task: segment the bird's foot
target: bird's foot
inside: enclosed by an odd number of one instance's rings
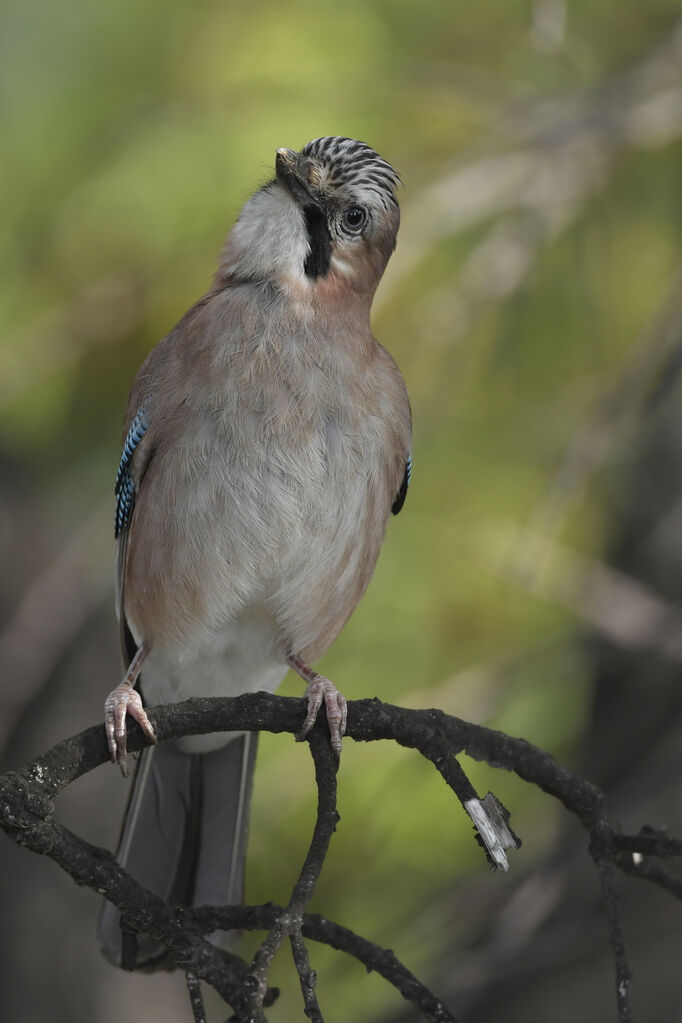
[[[133,688],[148,651],[144,643],[138,650],[121,683],[111,691],[105,702],[105,728],[111,761],[118,764],[123,775],[127,776],[127,737],[126,718],[128,714],[136,720],[149,740],[156,743],[155,733],[143,706],[140,694]]]
[[[315,723],[319,711],[324,701],[330,735],[331,747],[338,764],[342,749],[342,738],[346,731],[347,717],[347,701],[332,682],[327,678],[311,670],[296,657],[290,656],[287,660],[291,666],[307,683],[305,695],[308,701],[307,714],[301,730],[296,737],[297,741],[303,741]]]
[[[307,715],[300,732],[296,736],[297,741],[303,741],[315,723],[319,711],[324,700],[330,736],[331,747],[338,764],[340,760],[342,748],[342,738],[346,731],[347,711],[347,704],[346,700],[333,683],[326,677],[316,674],[314,678],[309,681],[304,694],[308,702]]]
[[[136,720],[145,734],[151,741],[156,742],[156,737],[152,726],[142,704],[141,696],[128,681],[124,681],[112,691],[105,701],[105,726],[111,760],[119,765],[123,775],[127,776],[127,737],[126,718],[128,714]]]

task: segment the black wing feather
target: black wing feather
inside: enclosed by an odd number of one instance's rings
[[[410,455],[406,463],[404,475],[398,492],[393,502],[391,510],[395,516],[400,512],[404,505],[411,476],[412,460]]]

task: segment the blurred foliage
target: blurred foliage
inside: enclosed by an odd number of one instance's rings
[[[414,411],[414,476],[405,512],[392,524],[371,590],[323,665],[347,695],[438,707],[524,735],[570,762],[591,702],[589,680],[573,644],[577,610],[524,584],[524,573],[535,570],[524,530],[550,490],[564,451],[581,424],[627,365],[672,284],[680,253],[682,124],[643,145],[634,136],[608,153],[598,184],[585,191],[566,223],[523,250],[536,225],[510,203],[428,240],[414,266],[399,278],[399,260],[420,235],[430,189],[461,168],[527,147],[534,113],[562,97],[582,104],[672,40],[682,9],[680,1],[483,0],[463,7],[441,1],[351,0],[345,4],[158,0],[97,4],[84,0],[4,0],[0,38],[0,91],[3,113],[0,382],[2,454],[30,491],[46,563],[110,494],[127,389],[146,352],[207,287],[222,240],[246,196],[270,175],[277,146],[298,147],[319,134],[343,134],[366,140],[397,167],[404,181],[402,235],[375,316],[375,333],[394,354],[408,382]],[[394,949],[417,973],[444,936],[430,924],[435,900],[454,878],[484,868],[468,822],[432,770],[404,750],[347,745],[341,775],[341,824],[313,907]],[[262,737],[251,837],[249,899],[285,899],[310,833],[313,789],[306,749],[280,737]],[[329,1019],[370,1019],[394,998],[382,985],[333,955],[315,949],[323,1005],[336,1006]],[[619,511],[605,506],[598,476],[561,506],[556,535],[581,554],[599,559]],[[489,784],[510,805],[528,858],[542,855],[556,821],[548,802],[515,781],[475,766],[471,773],[483,792]],[[509,287],[493,287],[507,265],[495,248],[495,228],[518,233],[527,268]],[[28,569],[4,584],[3,605],[11,609],[40,567],[40,557],[27,554]],[[289,979],[274,1019],[299,1018],[298,996]],[[24,542],[22,516],[0,531],[4,551]],[[462,312],[462,295],[473,281],[484,297]],[[101,697],[108,691],[119,667],[102,663]],[[100,541],[91,554],[102,564],[108,556]]]

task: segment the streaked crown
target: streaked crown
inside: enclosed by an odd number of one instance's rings
[[[363,142],[345,137],[326,136],[318,138],[306,144],[301,151],[301,155],[313,160],[319,165],[323,165],[328,171],[327,183],[332,187],[353,187],[374,192],[387,209],[387,202],[397,206],[396,189],[401,179],[393,167],[369,146]]]

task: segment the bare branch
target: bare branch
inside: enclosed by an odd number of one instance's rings
[[[309,737],[318,790],[317,820],[306,859],[287,906],[172,908],[145,890],[117,864],[111,854],[82,840],[52,819],[54,797],[69,783],[108,759],[104,729],[100,724],[66,740],[22,769],[0,776],[0,825],[15,842],[52,858],[78,882],[106,896],[120,911],[123,925],[133,941],[137,933],[151,933],[166,945],[187,975],[195,1019],[201,1019],[199,980],[210,984],[234,1010],[239,1023],[265,1023],[264,1009],[276,998],[276,991],[265,988],[271,961],[284,939],[290,939],[308,1018],[323,1021],[314,986],[316,982],[302,938],[319,941],[349,953],[386,978],[430,1023],[455,1023],[451,1012],[388,951],[319,916],[306,914],[338,820],[336,808],[336,772],[324,721],[317,724]],[[463,804],[477,799],[499,829],[508,828],[511,845],[518,845],[505,812],[490,795],[480,801],[456,757],[459,752],[512,772],[558,799],[583,824],[590,837],[590,850],[599,872],[614,957],[620,1023],[632,1020],[628,992],[630,977],[614,880],[614,867],[680,895],[679,881],[643,859],[646,855],[671,858],[682,854],[682,842],[646,827],[639,836],[623,836],[605,813],[605,797],[599,789],[559,765],[553,757],[523,740],[432,710],[408,710],[372,700],[352,702],[348,709],[348,734],[357,741],[391,740],[418,751],[435,765]],[[257,692],[230,699],[197,699],[148,711],[159,741],[217,731],[251,730],[298,733],[306,702]],[[250,968],[243,960],[212,945],[203,937],[213,930],[268,929],[268,933]],[[147,743],[137,725],[130,725],[129,749],[141,749]]]

